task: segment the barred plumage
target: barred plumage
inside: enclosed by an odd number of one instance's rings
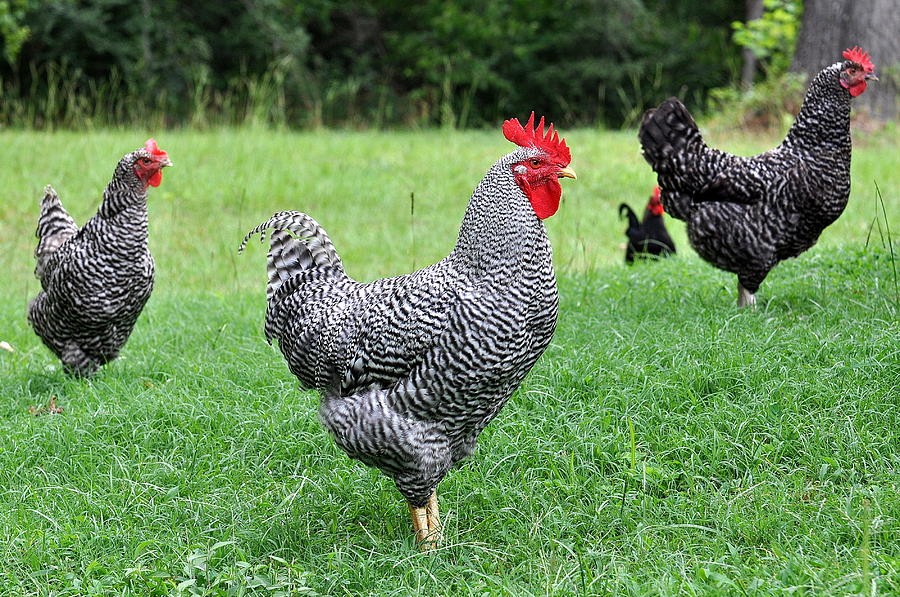
[[[42,280],[51,257],[59,248],[65,242],[77,233],[78,229],[77,225],[63,207],[55,190],[51,185],[47,185],[44,191],[36,235],[39,240],[34,254],[36,261],[35,277]]]
[[[148,145],[123,157],[103,195],[103,201],[96,215],[80,229],[65,210],[52,186],[46,187],[36,234],[39,240],[35,253],[37,264],[35,272],[43,289],[29,304],[28,319],[37,335],[61,360],[66,372],[85,377],[116,357],[129,335],[153,287],[154,263],[147,244],[148,225],[146,199],[147,181],[154,181],[161,167],[171,164],[163,152],[153,153]]]
[[[277,340],[289,366],[305,387],[323,391],[319,416],[339,446],[351,456],[389,475],[412,507],[423,507],[449,469],[472,452],[479,434],[498,413],[550,342],[557,318],[557,293],[550,244],[542,224],[516,177],[517,163],[547,155],[540,148],[526,147],[507,155],[492,167],[471,196],[454,251],[442,261],[413,273],[363,284],[348,278],[325,231],[305,213],[281,211],[246,235],[241,250],[252,234],[274,228],[268,258],[269,279],[266,336]],[[571,171],[554,166],[553,182]]]
[[[689,242],[703,258],[715,266],[738,275],[740,305],[749,304],[755,301],[753,295],[770,270],[782,260],[795,257],[812,246],[825,228],[840,216],[849,198],[851,144],[849,125],[851,92],[844,86],[850,76],[856,88],[873,76],[850,59],[825,68],[812,81],[799,114],[782,144],[777,148],[754,157],[739,157],[710,148],[705,144],[696,124],[679,100],[672,98],[644,115],[639,135],[645,158],[657,174],[666,212],[686,222]]]

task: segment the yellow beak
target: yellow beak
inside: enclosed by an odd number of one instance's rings
[[[578,179],[574,170],[568,167],[559,168],[558,175],[559,178],[565,177],[574,179]]]

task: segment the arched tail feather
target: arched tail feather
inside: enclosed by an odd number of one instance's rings
[[[619,217],[622,219],[623,215],[627,216],[629,222],[629,226],[636,228],[640,226],[639,220],[636,214],[630,206],[625,203],[621,203],[619,207]]]
[[[303,213],[289,210],[276,213],[268,220],[259,225],[245,235],[238,250],[242,252],[253,235],[259,233],[261,242],[265,240],[265,230],[272,230],[267,265],[268,280],[267,291],[267,299],[271,299],[286,281],[304,271],[315,269],[321,269],[344,273],[342,262],[324,229],[311,217]]]

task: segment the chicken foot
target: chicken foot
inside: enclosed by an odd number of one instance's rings
[[[756,304],[756,299],[755,294],[749,291],[745,288],[738,281],[738,307],[743,308],[749,306],[754,309]]]
[[[429,551],[437,548],[442,539],[437,498],[436,491],[431,494],[426,505],[422,507],[416,507],[411,504],[408,505],[412,519],[417,542],[421,551]]]

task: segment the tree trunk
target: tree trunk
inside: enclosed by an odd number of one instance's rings
[[[866,92],[854,101],[855,108],[869,112],[872,116],[884,120],[895,119],[898,113],[898,91],[900,84],[900,10],[896,0],[869,0],[862,2],[851,0],[806,0],[801,26],[791,70],[812,76],[823,68],[840,60],[842,50],[858,45],[871,55],[879,81],[870,83]]]
[[[744,90],[749,90],[752,86],[758,63],[756,55],[747,47],[742,50],[743,65],[741,75],[741,85]],[[758,19],[762,17],[764,9],[764,0],[746,0],[746,23]]]

